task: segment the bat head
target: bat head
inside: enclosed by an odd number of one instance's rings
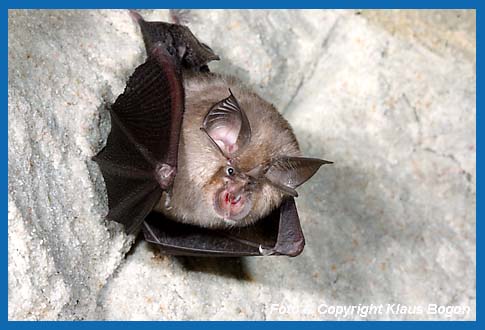
[[[242,225],[255,221],[253,208],[263,196],[265,192],[264,186],[271,186],[273,191],[277,190],[281,196],[285,195],[298,196],[295,188],[310,179],[323,164],[332,163],[321,159],[285,156],[279,156],[273,159],[268,159],[261,163],[260,158],[245,152],[251,141],[252,132],[250,123],[244,111],[231,91],[229,90],[230,95],[226,98],[212,106],[204,118],[201,129],[205,134],[209,142],[224,161],[224,165],[220,167],[211,179],[211,186],[215,187],[213,194],[213,203],[214,211],[227,223],[233,225]],[[252,221],[246,219],[252,217]]]

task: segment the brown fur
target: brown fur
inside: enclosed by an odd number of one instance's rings
[[[215,228],[229,226],[215,211],[213,205],[214,194],[222,185],[222,178],[226,161],[210,143],[200,128],[207,113],[214,104],[229,96],[229,87],[247,116],[251,126],[252,134],[251,142],[235,160],[235,165],[243,171],[247,171],[260,164],[264,164],[279,156],[300,156],[298,144],[289,124],[273,106],[245,87],[236,78],[209,73],[192,76],[185,76],[185,92],[186,104],[178,155],[178,170],[174,183],[168,208],[166,208],[165,193],[156,209],[177,221]],[[283,196],[281,192],[268,183],[260,183],[252,195],[253,201],[253,207],[247,217],[237,222],[234,226],[244,226],[254,222],[263,217],[280,204]]]

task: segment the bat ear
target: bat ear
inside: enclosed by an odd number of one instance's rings
[[[298,195],[295,188],[301,185],[312,177],[323,164],[330,164],[334,162],[314,158],[292,157],[280,157],[273,161],[266,171],[265,176],[271,183],[284,192],[295,197]]]
[[[222,153],[226,158],[232,158],[241,152],[251,139],[251,131],[250,124],[246,115],[239,105],[230,89],[230,96],[214,105],[209,111],[204,119],[202,130],[206,132],[213,143]]]

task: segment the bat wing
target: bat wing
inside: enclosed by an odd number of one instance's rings
[[[164,22],[153,22],[145,21],[140,14],[134,11],[130,11],[130,15],[139,25],[142,33],[145,46],[147,53],[161,41],[166,43],[168,42],[178,51],[181,58],[181,63],[185,68],[192,69],[196,71],[208,71],[207,63],[214,60],[220,60],[210,47],[198,40],[193,34],[188,27],[178,24],[172,24]]]
[[[182,67],[196,70],[206,70],[207,62],[219,58],[206,46],[198,42],[188,28],[161,22],[147,23],[136,13],[132,12],[132,16],[140,24],[148,56],[147,61],[138,67],[130,78],[124,91],[117,99],[110,109],[111,121],[111,131],[108,137],[106,146],[93,158],[100,166],[107,188],[109,212],[107,218],[123,224],[127,233],[133,233],[139,230],[145,218],[152,210],[164,191],[170,188],[176,173],[179,138],[184,110],[184,92],[182,78]]]
[[[252,225],[247,227],[221,231],[206,229],[169,220],[159,213],[153,212],[149,215],[143,225],[143,231],[145,240],[157,245],[163,254],[191,256],[208,256],[225,257],[248,256],[277,255],[297,256],[302,252],[305,242],[294,200],[291,196],[285,200],[280,207],[265,218]]]
[[[128,81],[124,93],[120,95],[110,109],[111,123],[111,131],[108,137],[106,146],[93,158],[100,166],[107,188],[109,212],[107,218],[124,224],[127,232],[131,233],[137,231],[148,213],[152,210],[155,204],[160,198],[163,190],[157,179],[156,170],[163,164],[167,162],[168,144],[160,142],[170,140],[170,128],[175,120],[180,120],[173,115],[172,105],[176,103],[173,99],[181,96],[177,86],[171,86],[159,60],[154,56],[150,56],[147,61],[138,67]],[[183,112],[183,108],[175,110]]]

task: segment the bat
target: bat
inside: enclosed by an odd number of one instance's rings
[[[295,189],[313,176],[322,165],[332,163],[326,160],[302,157],[296,138],[289,124],[274,107],[233,77],[210,72],[207,63],[220,59],[210,47],[198,40],[186,26],[161,22],[146,22],[137,12],[130,12],[133,19],[140,25],[148,59],[134,70],[124,91],[110,108],[111,128],[106,145],[93,159],[98,163],[107,187],[109,212],[106,218],[123,224],[127,233],[136,233],[142,230],[146,240],[159,246],[163,253],[176,255],[221,256],[282,255],[295,256],[301,253],[305,243],[294,200],[299,195]]]

